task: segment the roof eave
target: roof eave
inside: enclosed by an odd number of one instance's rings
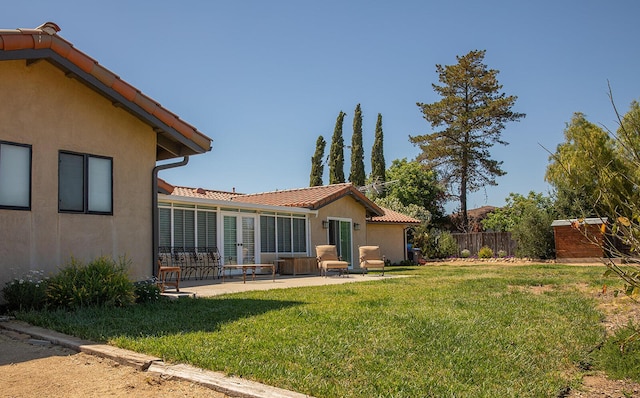
[[[50,36],[41,32],[33,34],[50,43],[42,43],[40,49],[34,44],[32,49],[27,42],[23,43],[25,48],[10,49],[0,48],[0,61],[19,60],[25,60],[28,65],[41,60],[46,60],[63,71],[69,77],[74,78],[111,101],[114,105],[122,108],[149,125],[157,134],[157,160],[162,160],[204,153],[211,150],[211,139],[205,136],[169,112],[84,54],[77,50],[69,43],[55,35]],[[1,31],[5,35],[23,35],[28,38],[32,35],[22,33]],[[175,127],[178,123],[185,130],[191,130],[186,135]],[[129,99],[116,89],[117,84],[123,92],[128,93]],[[61,54],[53,48],[61,49],[66,55]],[[144,109],[142,105],[146,105],[150,109]],[[89,72],[80,67],[85,67]],[[75,64],[72,58],[76,60]]]

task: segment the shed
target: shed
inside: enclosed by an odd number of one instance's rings
[[[578,259],[582,260],[589,259],[596,260],[605,257],[604,242],[604,234],[606,230],[607,218],[586,218],[584,219],[568,219],[554,220],[552,223],[554,234],[556,254],[556,258],[564,260]]]

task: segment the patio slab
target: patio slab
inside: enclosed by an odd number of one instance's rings
[[[224,284],[221,279],[187,280],[180,282],[180,293],[169,290],[165,291],[164,295],[175,298],[187,296],[190,297],[208,297],[225,294],[257,290],[286,289],[284,288],[319,286],[372,281],[379,281],[383,279],[392,279],[406,277],[399,275],[386,275],[382,276],[378,273],[370,273],[368,274],[350,274],[346,276],[331,275],[327,277],[317,276],[319,275],[276,276],[275,281],[272,280],[270,274],[256,275],[256,279],[247,278],[246,283],[243,283],[242,276],[236,276],[232,278],[226,277]]]

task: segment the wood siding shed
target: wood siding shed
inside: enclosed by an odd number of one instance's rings
[[[556,255],[556,259],[570,259],[601,258],[605,257],[605,252],[603,248],[604,238],[604,230],[607,220],[606,218],[588,218],[584,219],[575,219],[555,220],[552,224],[554,232]]]

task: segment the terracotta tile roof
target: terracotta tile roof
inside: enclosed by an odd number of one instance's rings
[[[422,222],[419,220],[414,218],[395,211],[386,208],[382,208],[384,215],[372,217],[368,222],[377,223],[387,223],[410,224],[419,224]]]
[[[316,210],[328,204],[345,196],[350,196],[363,205],[367,210],[368,215],[379,216],[384,214],[383,210],[368,198],[354,186],[350,183],[344,183],[329,185],[260,193],[235,196],[232,200],[238,202],[280,206],[301,207]]]
[[[194,198],[227,201],[231,201],[235,197],[242,194],[239,193],[211,190],[200,188],[194,188],[175,186],[171,194],[173,195]]]
[[[207,152],[211,149],[211,139],[150,98],[144,95],[137,89],[124,81],[90,57],[77,49],[69,42],[56,34],[61,30],[54,22],[48,22],[34,29],[0,29],[0,60],[25,60],[29,62],[45,59],[63,70],[70,76],[77,78],[88,86],[111,100],[153,127],[158,134],[158,148],[157,159],[159,160]]]

